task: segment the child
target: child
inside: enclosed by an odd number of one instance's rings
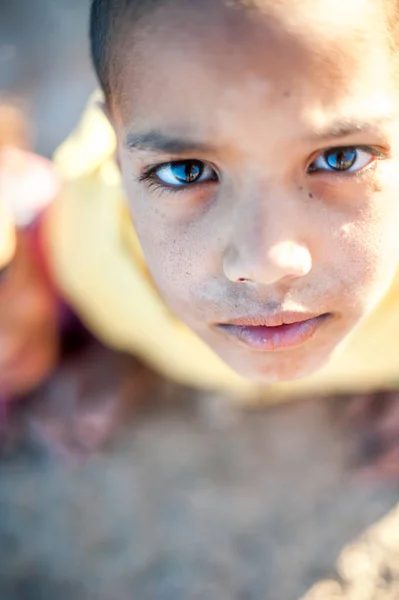
[[[17,431],[25,436],[26,428],[18,426],[28,420],[31,431],[54,450],[70,455],[98,447],[108,436],[114,426],[127,392],[131,401],[134,390],[130,384],[137,374],[130,359],[100,346],[82,325],[60,295],[47,268],[46,249],[42,239],[42,227],[48,207],[56,197],[59,188],[58,179],[50,162],[19,147],[18,140],[2,136],[1,117],[4,111],[0,106],[0,385],[0,442],[14,440]]]
[[[15,111],[12,132],[8,124],[5,128],[2,117],[10,113],[11,107],[3,104],[0,108],[0,201],[3,213],[0,223],[0,240],[9,240],[7,251],[0,251],[1,276],[0,281],[0,395],[3,416],[9,399],[20,396],[33,389],[52,371],[58,358],[59,336],[56,313],[56,297],[43,271],[38,242],[38,224],[36,218],[58,193],[58,181],[50,162],[21,148],[21,135],[11,135],[22,130],[22,114],[17,122]],[[20,226],[17,232],[15,222]]]
[[[208,0],[194,3],[187,0],[121,1],[93,0],[91,15],[91,42],[95,67],[105,96],[104,111],[111,125],[93,107],[86,115],[79,130],[60,149],[55,159],[62,175],[70,180],[48,220],[47,238],[51,253],[51,267],[62,289],[85,322],[105,343],[140,356],[159,370],[183,382],[269,402],[312,393],[357,392],[398,387],[399,357],[393,344],[399,332],[397,267],[399,254],[398,151],[399,131],[396,40],[397,8],[396,0],[319,1],[293,2]],[[127,197],[125,202],[114,159],[114,151]]]
[[[12,219],[6,207],[0,202],[0,223],[2,224],[0,232],[0,276],[3,275],[14,255],[16,246],[16,237]]]

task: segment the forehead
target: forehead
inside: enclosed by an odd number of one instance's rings
[[[384,44],[385,26],[380,2],[365,0],[305,0],[296,3],[291,0],[252,0],[248,2],[236,0],[205,0],[193,3],[186,0],[174,0],[152,13],[125,48],[120,86],[121,93],[117,101],[123,121],[146,124],[149,119],[152,125],[162,125],[166,120],[177,127],[187,118],[201,129],[245,105],[248,118],[266,106],[286,117],[287,110],[302,115],[305,120],[308,113],[323,126],[323,120],[328,121],[330,113],[369,111],[371,104],[387,112],[392,78],[388,44]]]

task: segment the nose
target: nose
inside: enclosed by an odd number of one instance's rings
[[[260,258],[251,257],[247,254],[245,257],[237,252],[231,253],[229,257],[225,260],[224,269],[226,277],[233,282],[250,282],[268,285],[275,284],[281,280],[298,278],[303,277],[311,271],[312,265],[312,260],[311,255],[307,247],[301,244],[288,240],[278,243],[270,248],[267,254],[266,253]]]
[[[269,203],[273,208],[269,211],[264,209],[253,211],[249,217],[249,207],[247,201],[245,213],[240,216],[237,212],[236,224],[231,233],[230,242],[226,248],[223,259],[223,266],[225,275],[231,282],[250,282],[266,285],[272,285],[281,282],[304,277],[309,274],[312,268],[312,255],[308,245],[303,239],[303,235],[299,237],[298,232],[302,219],[295,218],[295,212],[292,206],[283,207],[283,203]]]

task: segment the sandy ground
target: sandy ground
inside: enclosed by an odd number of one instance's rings
[[[116,437],[104,451],[81,466],[68,467],[38,451],[8,456],[0,460],[0,600],[262,600],[336,599],[363,600],[399,598],[399,516],[396,511],[399,485],[352,482],[349,473],[352,446],[336,417],[336,401],[308,401],[259,413],[233,413],[215,398],[184,398],[163,405],[148,399],[148,407]],[[37,126],[36,149],[48,155],[75,122],[94,83],[87,56],[86,28],[88,0],[2,0],[0,4],[0,88],[26,108]]]
[[[351,448],[335,418],[334,402],[305,402],[260,413],[232,412],[216,400],[183,398],[166,404],[149,404],[102,453],[80,466],[65,466],[40,452],[8,457],[0,465],[0,598],[7,600],[90,600],[195,600],[199,599],[254,600],[340,599],[363,600],[399,598],[399,515],[395,514],[398,486],[353,482],[347,474]]]

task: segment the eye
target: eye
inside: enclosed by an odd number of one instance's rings
[[[185,160],[183,161],[171,162],[154,168],[148,173],[147,178],[155,179],[159,183],[172,187],[178,187],[187,186],[196,183],[200,183],[210,181],[216,181],[218,177],[215,171],[210,166],[203,162],[195,160]]]
[[[338,172],[342,173],[349,172],[353,173],[361,171],[380,155],[377,151],[370,148],[348,147],[341,148],[335,148],[327,150],[320,154],[312,164],[308,167],[308,172],[312,173],[317,171]]]

